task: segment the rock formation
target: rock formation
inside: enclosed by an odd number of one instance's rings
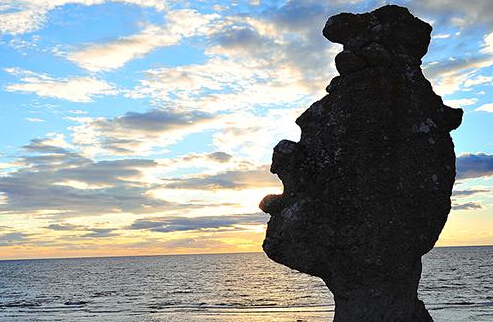
[[[460,125],[463,111],[445,106],[423,75],[420,66],[430,41],[431,26],[410,14],[406,8],[390,5],[365,14],[343,13],[330,17],[322,33],[330,41],[342,44],[345,49],[334,58],[340,75],[333,78],[327,88],[328,94],[305,111],[296,121],[302,131],[300,142],[282,140],[274,149],[271,171],[279,176],[284,186],[283,195],[268,195],[260,202],[260,208],[271,215],[263,248],[271,259],[302,272],[321,277],[334,295],[336,305],[334,322],[423,322],[432,320],[423,303],[417,298],[417,289],[421,273],[421,257],[432,249],[446,221],[451,206],[450,198],[455,176],[455,153],[449,132]]]

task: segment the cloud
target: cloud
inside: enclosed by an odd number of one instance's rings
[[[42,217],[51,216],[57,217],[76,216],[91,216],[112,213],[150,213],[179,208],[174,203],[153,199],[145,194],[146,188],[133,187],[128,184],[121,183],[117,186],[107,188],[76,182],[65,181],[63,185],[52,182],[45,182],[44,177],[53,173],[45,172],[40,174],[24,170],[23,172],[0,178],[0,190],[8,196],[8,203],[0,206],[0,211],[8,211],[12,213],[38,215]],[[98,181],[105,181],[101,177]]]
[[[233,160],[233,155],[224,152],[218,151],[217,152],[205,153],[200,154],[194,153],[188,154],[177,158],[160,160],[160,163],[168,167],[204,167],[211,166],[217,168],[218,164],[227,164]]]
[[[468,203],[458,204],[454,204],[452,207],[453,210],[469,210],[480,209],[482,208],[480,204],[473,202],[466,202]]]
[[[72,232],[77,231],[80,238],[102,238],[118,236],[120,234],[115,232],[117,230],[113,228],[93,228],[81,225],[75,225],[67,223],[62,223],[58,224],[51,224],[43,228],[51,230],[58,231],[63,231]],[[71,240],[74,239],[74,235],[71,233],[70,238]],[[81,236],[79,232],[83,232]],[[63,236],[62,236],[58,238],[63,238]]]
[[[69,128],[73,131],[72,138],[73,143],[77,145],[88,155],[94,155],[99,153],[115,155],[140,155],[149,153],[156,146],[162,147],[173,143],[189,134],[213,127],[214,117],[210,114],[198,111],[192,111],[188,112],[170,109],[154,109],[143,113],[129,112],[122,116],[114,118],[98,118],[78,117],[70,119],[78,122],[80,124]]]
[[[460,154],[456,161],[457,169],[457,179],[463,179],[476,178],[485,176],[489,176],[493,175],[493,155],[490,155],[482,153],[470,154],[472,153]]]
[[[484,104],[474,110],[475,111],[482,111],[486,112],[493,113],[493,103],[486,103],[488,104]]]
[[[204,51],[209,58],[206,64],[159,68],[148,70],[138,86],[126,93],[127,97],[137,98],[150,97],[160,103],[180,102],[183,106],[210,112],[247,109],[253,106],[275,105],[286,101],[292,106],[296,104],[308,104],[317,95],[323,95],[323,89],[332,75],[337,75],[333,59],[342,48],[338,45],[329,43],[321,34],[321,28],[328,16],[341,10],[348,10],[347,4],[340,1],[333,1],[329,4],[312,1],[289,1],[281,6],[266,6],[262,12],[254,16],[244,12],[217,17],[207,25],[207,32],[202,33],[208,46]],[[471,78],[481,68],[493,65],[493,58],[490,53],[484,51],[471,56],[458,57],[448,60],[431,62],[424,71],[432,80],[435,88],[439,94],[451,94],[465,87],[473,86]],[[364,5],[368,10],[377,3],[371,2]],[[483,44],[477,44],[487,48],[489,38],[485,38]],[[422,3],[416,7],[423,7]]]
[[[223,27],[210,35],[212,45],[217,45],[208,49],[209,54],[226,55],[229,59],[244,61],[255,61],[258,65],[273,71],[278,71],[279,76],[283,74],[291,74],[291,79],[276,78],[277,81],[292,83],[302,80],[298,86],[303,87],[313,93],[318,89],[326,87],[320,84],[326,82],[329,77],[337,74],[332,58],[342,49],[339,45],[329,43],[321,34],[321,29],[330,13],[335,7],[315,3],[303,4],[298,1],[290,1],[280,8],[269,7],[262,15],[256,17],[239,15],[226,18]],[[265,57],[269,57],[268,61]]]
[[[333,6],[314,2],[309,4],[298,1],[289,1],[282,7],[266,6],[265,11],[255,16],[245,13],[239,13],[217,18],[210,25],[203,41],[209,45],[204,50],[209,59],[203,64],[193,64],[174,67],[157,68],[148,70],[138,86],[126,93],[127,97],[137,98],[150,97],[160,103],[180,102],[181,106],[210,112],[219,112],[245,110],[258,107],[266,108],[275,105],[280,107],[309,104],[315,95],[325,95],[324,89],[330,77],[337,74],[332,58],[342,49],[340,45],[331,44],[321,35],[321,29],[330,11],[338,10]],[[314,28],[318,21],[320,27]]]
[[[205,230],[208,229],[233,228],[238,225],[254,225],[265,224],[268,220],[268,215],[261,213],[256,213],[252,214],[227,215],[221,216],[208,216],[189,218],[191,217],[171,217],[151,218],[139,219],[130,225],[129,229],[138,230],[149,230],[155,232],[161,232],[165,233],[179,231]]]
[[[83,230],[87,228],[85,226],[69,224],[67,223],[62,223],[58,224],[51,224],[44,228],[51,230],[60,231],[66,231]]]
[[[17,244],[26,240],[29,235],[24,233],[18,232],[11,232],[9,233],[1,234],[0,237],[0,247],[5,246],[11,246]]]
[[[155,168],[158,164],[152,160],[140,159],[131,159],[103,161],[95,161],[51,144],[46,144],[38,140],[26,147],[37,154],[22,157],[18,161],[19,167],[0,178],[0,191],[7,202],[0,204],[0,211],[7,211],[11,213],[29,214],[44,216],[71,216],[100,215],[110,213],[125,213],[144,214],[153,213],[165,210],[184,209],[190,206],[154,198],[145,192],[152,186],[145,180],[144,171]]]
[[[261,53],[264,49],[263,47],[267,46],[273,42],[270,37],[280,34],[272,28],[273,26],[264,25],[253,18],[246,19],[242,21],[238,18],[232,18],[226,20],[224,23],[227,28],[215,33],[212,38],[220,48],[229,50],[224,52],[232,53],[232,50],[245,54],[254,55]],[[265,30],[270,27],[270,30]],[[262,29],[255,29],[260,27]]]
[[[28,0],[21,0],[15,1],[9,0],[5,0],[0,9],[0,33],[16,35],[33,32],[41,28],[47,20],[46,17],[50,11],[68,4],[79,4],[89,6],[102,4],[106,2],[117,2],[145,7],[152,7],[159,11],[165,10],[168,6],[166,0],[62,0],[50,1]]]
[[[68,149],[72,148],[72,145],[66,142],[64,134],[52,134],[45,138],[40,138],[32,139],[29,144],[23,146],[23,149],[30,152],[49,153],[68,153]]]
[[[424,68],[424,72],[428,78],[441,78],[445,76],[457,73],[463,71],[477,70],[481,68],[491,66],[493,63],[493,57],[488,55],[483,56],[454,58],[443,61],[430,63]],[[472,85],[469,82],[468,85]]]
[[[83,49],[68,54],[67,59],[75,63],[84,69],[95,72],[115,69],[123,66],[129,61],[144,56],[159,47],[170,46],[178,44],[181,39],[203,33],[207,30],[206,25],[218,15],[214,14],[201,14],[194,10],[185,9],[168,12],[166,16],[167,23],[165,27],[153,25],[148,25],[141,33],[134,35],[120,38],[112,42],[101,44],[96,44],[90,45]]]
[[[70,144],[64,137],[37,138],[23,147],[17,166],[0,179],[0,211],[64,221],[48,225],[45,221],[37,226],[50,230],[53,235],[64,235],[63,231],[75,230],[79,238],[113,237],[120,231],[102,226],[91,227],[65,223],[63,218],[73,216],[101,216],[123,220],[118,225],[131,225],[133,230],[124,233],[139,235],[173,231],[193,235],[241,229],[241,225],[259,225],[265,223],[266,217],[254,217],[256,203],[266,191],[280,186],[280,182],[268,172],[267,160],[271,155],[274,144],[282,138],[299,139],[299,130],[293,121],[314,98],[325,95],[324,87],[336,73],[332,59],[342,47],[329,43],[320,33],[328,15],[348,6],[347,2],[293,1],[277,6],[262,2],[254,16],[232,6],[220,16],[199,20],[209,16],[190,11],[163,10],[167,16],[165,26],[143,22],[141,31],[135,34],[75,47],[65,57],[87,71],[97,72],[117,69],[162,47],[180,45],[185,38],[200,36],[186,41],[205,51],[206,63],[177,66],[156,65],[145,71],[135,88],[123,91],[110,84],[110,90],[134,99],[149,98],[154,109],[128,113],[115,117],[74,117]],[[485,37],[475,55],[429,63],[428,70],[447,93],[489,83],[488,76],[479,76],[478,70],[492,62],[488,48],[489,38]],[[205,132],[214,141],[198,153],[191,153],[169,159],[149,160],[141,156],[161,154],[162,148],[178,142],[191,133]],[[44,91],[44,97],[57,97],[65,92],[64,88],[52,89],[50,82],[67,86],[75,77],[59,78],[18,69],[19,85],[29,85],[33,82]],[[225,246],[214,239],[185,238],[166,241],[168,247],[189,248]],[[64,5],[68,0],[56,0],[39,11],[39,23],[9,28],[21,33],[41,28],[46,21],[46,11],[57,4]],[[458,159],[458,177],[489,175],[489,171],[467,170],[467,164]],[[76,102],[91,101],[99,96],[115,94],[101,92],[97,90],[83,90]],[[445,102],[455,107],[476,104],[475,98],[460,98]],[[125,1],[141,5],[158,6],[157,1]],[[40,88],[15,91],[33,93],[42,97]],[[79,0],[70,3],[103,3],[103,0]],[[358,10],[365,10],[377,2],[358,5]],[[438,45],[454,40],[442,36]],[[240,202],[248,204],[248,210],[240,209]],[[159,199],[157,189],[167,189]],[[248,215],[224,215],[242,211]],[[83,78],[101,81],[100,76]],[[147,104],[149,100],[142,100],[137,105]],[[469,195],[463,190],[457,196]],[[443,34],[453,30],[437,30]],[[157,216],[165,212],[167,217]]]
[[[102,80],[90,77],[53,78],[45,74],[40,74],[30,71],[24,70],[17,68],[8,68],[4,70],[13,75],[20,77],[21,83],[7,85],[5,89],[10,92],[32,93],[42,97],[56,98],[73,102],[87,103],[92,101],[93,97],[111,95],[116,95],[118,92],[115,86],[108,83]]]
[[[479,19],[487,16],[477,9],[484,7],[492,8],[490,2],[479,0],[473,1],[479,5],[473,9],[457,0],[446,0],[434,2],[413,1],[412,5],[417,11],[429,16],[434,20],[433,28],[449,30],[454,27],[464,29],[460,33],[462,42],[452,41],[437,45],[435,50],[456,52],[460,54],[443,60],[430,62],[426,64],[423,72],[431,81],[436,92],[440,95],[449,95],[461,90],[466,90],[470,87],[490,82],[490,78],[475,74],[483,68],[493,66],[493,33],[486,35],[481,41],[477,41],[477,30],[487,27],[493,23],[493,19]],[[446,48],[452,44],[455,47]],[[444,3],[444,7],[439,5]]]
[[[448,100],[444,100],[444,104],[445,104],[454,108],[462,108],[465,106],[467,106],[475,104],[477,101],[477,99],[475,98],[461,98],[463,99]]]
[[[477,194],[487,193],[491,192],[491,190],[483,189],[470,189],[468,190],[454,190],[453,192],[453,196],[456,197],[465,197]]]
[[[448,34],[436,34],[432,36],[432,40],[437,39],[446,39],[450,37],[452,35]]]
[[[41,123],[45,122],[45,120],[40,118],[26,118],[24,119],[30,122],[37,123]]]
[[[118,236],[118,234],[114,232],[114,229],[108,228],[91,228],[92,232],[83,235],[80,237],[87,238],[102,238]]]
[[[168,248],[179,250],[182,249],[198,249],[205,250],[209,249],[217,251],[227,246],[227,244],[218,240],[207,238],[182,238],[178,239],[174,239],[164,242],[163,242],[161,246]]]
[[[217,151],[219,152],[215,152],[207,154],[207,158],[221,163],[228,162],[233,157],[229,154],[224,152]]]
[[[329,78],[337,74],[332,58],[342,49],[339,45],[330,44],[321,34],[321,29],[329,13],[338,9],[326,4],[291,1],[281,8],[267,7],[265,12],[256,17],[246,14],[234,14],[216,19],[211,25],[205,40],[210,46],[205,49],[209,59],[203,64],[193,64],[174,67],[164,67],[147,70],[139,85],[124,94],[128,97],[136,99],[146,97],[151,98],[155,104],[166,105],[179,104],[183,109],[201,111],[217,115],[213,126],[214,146],[217,150],[258,161],[270,157],[272,146],[282,138],[289,137],[298,140],[299,132],[294,120],[313,100],[326,94],[324,90]],[[320,22],[320,28],[313,28],[315,19]]]
[[[204,111],[212,113],[243,110],[258,106],[264,106],[281,102],[298,102],[308,95],[305,84],[301,83],[300,76],[288,66],[278,69],[268,69],[259,62],[250,59],[238,61],[216,57],[212,57],[204,64],[195,64],[146,70],[145,78],[133,90],[126,92],[126,96],[132,98],[150,97],[160,104],[174,105],[178,104],[184,108]]]
[[[493,55],[479,55],[481,56],[455,58],[444,61],[434,62],[429,63],[424,67],[423,72],[432,82],[435,91],[440,95],[448,95],[460,90],[463,86],[468,87],[473,86],[474,82],[472,76],[481,69],[493,65]]]
[[[243,189],[250,188],[273,187],[277,187],[279,184],[279,180],[273,175],[269,173],[269,165],[265,165],[255,169],[241,170],[232,170],[212,175],[205,175],[193,176],[182,179],[172,179],[170,183],[165,184],[163,188],[168,189],[194,189],[201,190],[205,189],[209,190],[224,189]]]
[[[405,3],[410,5],[418,15],[426,15],[436,17],[448,24],[450,24],[465,28],[469,26],[473,28],[479,24],[491,25],[493,21],[493,16],[484,13],[493,11],[493,3],[488,0],[474,0],[466,2],[459,0],[437,0],[433,1],[421,0],[413,0]]]
[[[465,81],[464,85],[465,87],[469,87],[479,85],[485,84],[492,85],[493,83],[493,77],[489,76],[488,76],[479,75],[474,78],[469,79]]]
[[[199,168],[200,173],[207,174],[222,172],[233,169],[250,169],[257,166],[245,158],[241,158],[222,151],[217,151],[215,152],[195,153],[191,153],[171,158],[160,158],[156,160],[163,172],[171,176],[175,176],[176,171],[183,172],[186,168],[186,171],[191,171],[195,174]]]
[[[493,54],[493,32],[490,33],[484,37],[484,45],[481,51],[485,53]]]
[[[0,205],[3,205],[7,203],[8,201],[8,197],[2,192],[0,192]],[[0,226],[0,230],[4,229],[7,227],[3,226]],[[0,163],[0,167],[1,169],[1,165]]]
[[[37,11],[36,9],[27,9],[20,11],[14,11],[10,12],[6,10],[0,10],[0,33],[12,34],[13,35],[22,34],[35,31],[41,27],[44,23],[46,19],[46,11],[44,10]]]
[[[245,112],[240,112],[233,114],[224,116],[222,120],[224,125],[213,135],[213,142],[215,147],[219,150],[229,153],[243,156],[253,162],[259,163],[271,157],[273,146],[282,139],[289,139],[295,141],[299,141],[300,130],[295,121],[305,108],[296,106],[292,107],[276,108],[269,109],[266,114],[257,114]]]
[[[0,177],[0,212],[6,212],[10,214],[28,215],[34,218],[49,218],[53,220],[70,217],[101,216],[120,213],[133,215],[161,213],[165,211],[170,214],[187,213],[201,214],[205,211],[224,211],[231,208],[240,209],[252,208],[245,207],[241,208],[230,198],[216,198],[198,191],[194,194],[179,192],[185,199],[170,195],[164,197],[155,191],[168,181],[158,175],[164,173],[168,164],[172,165],[189,156],[166,160],[134,159],[94,160],[80,154],[64,141],[64,136],[54,134],[47,139],[36,139],[22,149],[30,154],[17,158],[15,168]],[[258,180],[261,187],[274,176],[268,174],[266,167],[264,174],[268,178],[259,178],[263,175],[259,171],[232,173],[223,173],[223,180],[232,180],[232,184],[240,185],[246,188],[255,187],[255,183],[248,183],[247,180]],[[253,166],[248,163],[232,161],[232,156],[223,152],[214,152],[192,156],[193,160],[207,160],[211,165],[216,164],[222,167],[241,166]],[[55,230],[67,230],[85,227],[78,227],[52,223],[44,228]]]

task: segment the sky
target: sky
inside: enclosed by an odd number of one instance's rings
[[[326,40],[321,31],[328,17],[339,12],[366,12],[391,2],[385,1],[300,0],[286,1],[51,0],[1,0],[0,9],[0,259],[58,257],[107,256],[260,251],[268,216],[258,209],[258,203],[267,193],[282,193],[282,184],[269,170],[273,146],[281,139],[299,140],[300,131],[293,121],[312,103],[325,95],[325,87],[337,73],[333,58],[343,48]],[[465,112],[462,126],[452,134],[456,148],[458,173],[452,200],[453,208],[437,246],[493,244],[493,116],[493,2],[489,0],[392,1],[409,8],[411,12],[433,26],[432,41],[422,66],[435,91],[450,106],[463,108]]]

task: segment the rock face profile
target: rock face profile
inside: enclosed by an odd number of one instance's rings
[[[463,111],[445,106],[423,75],[420,66],[430,41],[431,26],[410,14],[406,8],[388,5],[369,13],[360,14],[342,13],[329,18],[322,33],[330,41],[342,44],[344,49],[334,58],[339,75],[333,78],[327,88],[328,94],[305,111],[296,121],[302,131],[300,142],[281,140],[274,149],[271,171],[279,176],[284,186],[283,195],[268,195],[260,202],[260,208],[271,215],[263,248],[272,260],[303,272],[321,277],[335,296],[335,322],[421,322],[434,321],[416,294],[421,272],[421,257],[432,249],[446,221],[451,205],[450,198],[455,176],[455,160],[454,147],[449,132],[460,125]]]

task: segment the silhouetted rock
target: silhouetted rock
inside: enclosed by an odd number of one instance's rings
[[[411,322],[433,321],[417,295],[417,289],[421,273],[421,256],[433,248],[446,221],[451,206],[450,197],[455,177],[455,154],[449,132],[460,125],[463,111],[445,106],[421,72],[420,65],[430,40],[431,26],[410,14],[405,7],[385,6],[370,13],[360,14],[344,13],[330,17],[322,33],[329,40],[343,44],[344,50],[336,56],[336,65],[340,75],[333,79],[327,89],[329,94],[306,110],[296,121],[302,131],[300,142],[281,141],[274,149],[271,171],[277,174],[284,184],[284,194],[266,196],[259,205],[262,210],[271,214],[263,247],[268,256],[275,261],[309,274],[321,277],[333,293],[336,301],[335,321],[362,322],[366,321]]]

